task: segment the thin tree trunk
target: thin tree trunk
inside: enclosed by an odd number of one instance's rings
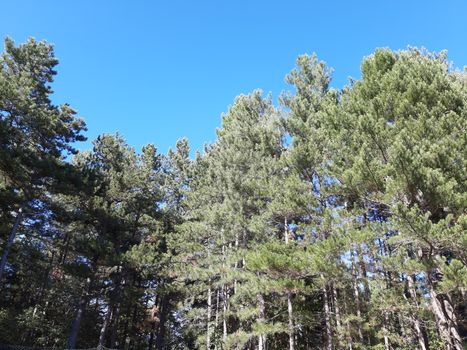
[[[165,330],[166,332],[165,325],[166,321],[168,312],[169,300],[169,295],[164,295],[161,300],[161,304],[159,322],[158,333],[156,339],[156,350],[162,350],[163,348],[164,341],[165,335]]]
[[[225,343],[227,336],[227,287],[225,283],[222,286],[222,322],[223,335],[222,338],[223,342]],[[223,228],[222,231],[222,242],[223,240],[222,249],[222,261],[223,277],[225,277],[226,272],[226,254],[227,256],[226,250],[224,232]],[[238,236],[236,236],[235,240],[235,244],[238,244]],[[234,292],[235,294],[236,285],[236,281],[234,281]],[[229,248],[231,248],[231,244],[229,242]],[[237,266],[236,262],[235,264],[235,268]]]
[[[22,208],[20,208],[16,216],[15,221],[11,230],[4,249],[3,252],[0,262],[0,287],[2,286],[1,282],[9,253],[15,239],[18,227],[21,223],[23,214],[22,213]]]
[[[74,349],[76,346],[77,339],[82,319],[84,312],[88,302],[89,293],[91,282],[91,278],[88,277],[86,283],[86,287],[85,287],[81,296],[79,302],[75,317],[73,321],[70,334],[67,345],[68,349]]]
[[[350,324],[348,320],[345,321],[347,333],[347,338],[349,349],[349,350],[353,350],[353,346],[352,345],[353,341],[350,326]],[[347,313],[348,315],[349,311],[346,301],[346,299],[345,297],[343,298],[344,304],[344,308],[346,313]]]
[[[364,259],[363,260],[363,255],[361,249],[357,244],[356,246],[356,253],[358,264],[360,268],[363,283],[364,287],[364,295],[366,302],[370,301],[371,297],[370,288],[369,286],[367,272]]]
[[[338,341],[339,342],[338,347],[341,348],[341,347],[344,343],[344,339],[343,338],[344,332],[342,328],[342,327],[339,304],[337,291],[336,288],[332,287],[333,298],[333,302],[335,311],[336,325]]]
[[[59,260],[58,263],[63,265],[65,262],[67,257],[69,246],[70,238],[68,234],[65,234],[64,238],[63,236],[63,243],[60,248]]]
[[[417,316],[415,315],[413,318],[414,327],[416,331],[417,335],[417,339],[421,350],[429,350],[429,344],[426,338],[426,334],[424,334],[424,333],[419,320]]]
[[[261,333],[258,337],[258,350],[264,350],[263,336]]]
[[[462,341],[458,331],[457,320],[448,296],[441,294],[437,294],[434,290],[432,285],[430,283],[430,299],[433,311],[437,320],[438,331],[445,342],[446,350],[463,350]]]
[[[235,253],[239,252],[238,251],[239,241],[238,234],[236,234],[235,239]],[[233,293],[235,296],[237,289],[237,280],[238,279],[234,278]],[[234,265],[234,269],[237,270],[238,266],[238,261],[235,261]]]
[[[228,289],[226,285],[224,285],[223,288],[223,342],[226,342],[227,338],[228,331],[227,328],[227,318],[228,304],[228,300],[229,296]]]
[[[220,290],[218,287],[216,290],[216,306],[215,317],[214,330],[218,328],[219,323],[220,315],[219,317],[220,311]],[[214,349],[218,350],[218,342],[216,342],[214,346]]]
[[[389,331],[390,330],[386,327],[389,323],[389,319],[387,314],[385,311],[384,316],[384,323],[383,327],[384,337],[385,350],[390,350],[391,348],[388,335]]]
[[[222,317],[223,333],[222,339],[225,344],[227,337],[227,319],[228,303],[229,295],[228,290],[228,286],[224,283],[222,287],[222,294],[223,310]],[[222,267],[225,272],[226,269],[226,260],[227,250],[225,245],[223,242],[222,248],[222,252],[223,258]],[[236,286],[236,279],[234,279],[233,289],[233,293],[235,294]],[[236,236],[235,241],[235,246],[238,247],[238,236]],[[237,268],[237,262],[235,262],[235,268]],[[231,244],[229,244],[229,248],[231,248]],[[224,241],[224,236],[222,237],[223,241]],[[224,276],[226,274],[224,271]],[[222,233],[223,235],[223,230]]]
[[[407,325],[404,321],[404,315],[401,313],[397,313],[394,315],[397,320],[397,328],[399,332],[400,338],[406,340],[404,341],[410,344],[414,343],[413,342],[413,338],[410,333],[406,330],[410,328],[410,325]],[[419,350],[421,349],[416,349]]]
[[[101,328],[98,345],[100,346],[104,346],[105,341],[105,337],[107,330],[109,320],[111,317],[111,311],[109,307],[108,309],[105,316],[103,324]]]
[[[419,306],[417,293],[415,287],[415,278],[411,275],[409,275],[407,280],[408,282],[408,288],[412,301],[415,306],[417,311],[412,317],[414,328],[416,332],[417,336],[417,340],[419,344],[421,350],[429,350],[429,344],[426,332],[422,326],[418,317]]]
[[[328,294],[327,290],[326,285],[322,288],[323,294],[324,304],[325,320],[325,324],[327,339],[327,350],[332,350],[333,348],[333,338],[331,324],[330,311],[328,299]],[[324,282],[324,277],[322,274],[321,277]]]
[[[112,328],[111,338],[110,343],[110,348],[115,348],[117,341],[118,332],[118,328],[120,312],[120,305],[118,302],[113,313]]]
[[[357,276],[358,278],[358,273],[355,266],[355,259],[352,265],[353,275],[352,282],[353,292],[355,300],[356,311],[358,320],[357,323],[357,331],[360,343],[363,345],[364,341],[363,333],[362,328],[362,316],[361,312],[360,295],[358,287]]]
[[[131,334],[135,334],[137,318],[138,318],[138,305],[136,304],[134,304],[132,316],[131,321],[131,331],[129,335],[128,333],[127,333],[124,338],[125,338],[125,342],[124,349],[127,350],[131,349],[131,341],[132,339],[130,335]]]
[[[289,350],[294,350],[295,344],[294,345],[295,336],[294,332],[293,313],[293,307],[291,297],[291,293],[289,290],[287,293],[288,319],[288,323],[289,345]],[[289,240],[288,223],[286,216],[284,219],[284,240],[286,245],[287,245]]]
[[[259,306],[259,318],[258,320],[261,325],[263,325],[265,321],[265,304],[263,296],[261,293],[257,293],[257,298]],[[258,337],[258,350],[264,350],[266,345],[266,335],[261,333]]]
[[[293,312],[292,297],[290,292],[287,293],[288,313],[288,323],[289,343],[289,350],[294,350],[295,346],[294,341],[294,331]]]
[[[37,313],[38,309],[41,305],[47,293],[48,284],[50,276],[50,272],[52,271],[53,267],[55,252],[52,252],[52,254],[50,262],[48,267],[44,274],[43,282],[41,285],[41,287],[37,297],[35,301],[35,305],[32,316],[34,318]],[[45,308],[44,306],[43,312],[45,315]],[[31,334],[34,335],[34,332]]]
[[[123,339],[126,339],[128,332],[130,320],[127,317],[124,323],[123,332]],[[115,343],[117,347],[121,344],[118,342],[118,338],[115,338]],[[118,335],[118,333],[115,334]],[[129,313],[129,308],[128,311]]]
[[[211,323],[212,303],[211,290],[210,279],[207,294],[207,326],[206,345],[206,349],[210,350],[211,346]]]
[[[216,289],[216,304],[215,321],[215,327],[216,329],[219,323],[219,314],[220,296],[220,290],[218,289]]]
[[[157,325],[157,322],[153,320],[151,328],[150,336],[148,344],[148,350],[153,350],[154,339]]]
[[[125,283],[125,279],[123,278],[122,271],[122,267],[120,264],[117,268],[117,276],[116,285],[113,294],[114,298],[113,299],[114,304],[113,308],[112,317],[112,329],[110,343],[110,348],[115,348],[117,343],[119,321],[121,309],[120,299],[121,293],[121,287],[122,283]],[[133,274],[133,284],[135,281],[135,277]]]

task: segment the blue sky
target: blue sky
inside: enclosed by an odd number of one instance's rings
[[[256,1],[252,0],[220,1],[97,0],[89,1],[16,0],[2,1],[0,13],[0,36],[11,36],[18,44],[31,36],[54,43],[60,63],[54,89],[56,103],[69,102],[85,119],[89,129],[87,136],[91,140],[101,133],[112,133],[118,130],[130,144],[138,148],[147,143],[154,143],[163,153],[181,137],[187,136],[193,149],[200,149],[205,142],[215,141],[215,128],[220,126],[220,116],[240,93],[247,93],[257,88],[272,92],[275,100],[280,92],[287,89],[283,78],[293,67],[298,54],[315,52],[335,70],[333,86],[341,88],[350,76],[358,78],[361,59],[379,47],[402,49],[408,46],[423,46],[432,51],[447,49],[451,60],[460,68],[467,64],[467,2],[463,0],[321,1]],[[90,148],[88,142],[79,147]]]

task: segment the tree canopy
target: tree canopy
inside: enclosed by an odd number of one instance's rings
[[[332,70],[314,54],[300,56],[285,79],[291,89],[280,96],[277,104],[260,90],[238,96],[223,115],[215,142],[191,159],[188,139],[180,139],[167,154],[160,153],[152,143],[136,151],[119,133],[98,135],[90,151],[78,151],[77,142],[85,140],[86,125],[70,105],[53,105],[51,98],[56,61],[52,45],[32,39],[18,46],[7,37],[0,62],[0,343],[35,347],[80,348],[100,346],[122,349],[287,349],[348,350],[371,349],[463,350],[467,342],[467,73],[453,68],[445,52],[434,53],[412,47],[401,51],[379,49],[361,61],[361,79],[352,79],[340,90],[331,86]]]

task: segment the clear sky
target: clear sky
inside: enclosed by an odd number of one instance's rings
[[[220,116],[240,93],[247,93],[257,88],[272,92],[275,100],[280,92],[285,89],[284,76],[294,66],[296,55],[314,52],[335,69],[333,86],[341,88],[350,76],[358,78],[361,59],[379,47],[402,49],[408,46],[423,46],[431,51],[448,50],[450,60],[459,68],[467,64],[467,1],[463,0],[392,0],[276,1],[234,0],[199,1],[119,0],[28,0],[0,0],[0,36],[11,36],[18,44],[31,36],[54,43],[60,63],[54,89],[56,103],[69,102],[85,119],[89,129],[87,134],[90,140],[101,133],[119,131],[129,143],[138,148],[147,143],[154,143],[163,153],[181,137],[187,136],[193,149],[202,148],[203,143],[215,140],[215,130],[220,124]],[[80,148],[90,147],[88,142]]]

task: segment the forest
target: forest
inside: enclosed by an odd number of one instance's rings
[[[455,69],[445,53],[413,48],[397,51],[381,48],[361,60],[361,76],[339,90],[331,86],[332,70],[314,54],[299,56],[284,79],[290,88],[274,102],[272,96],[259,90],[237,96],[222,117],[215,141],[191,158],[188,139],[174,140],[175,146],[163,155],[151,143],[136,151],[119,133],[99,135],[87,151],[78,150],[86,139],[86,125],[71,105],[54,105],[52,87],[58,62],[52,44],[31,39],[20,45],[7,37],[0,63],[0,343],[27,347],[67,349],[101,347],[142,350],[194,349],[439,350],[463,350],[467,342],[467,70]]]

